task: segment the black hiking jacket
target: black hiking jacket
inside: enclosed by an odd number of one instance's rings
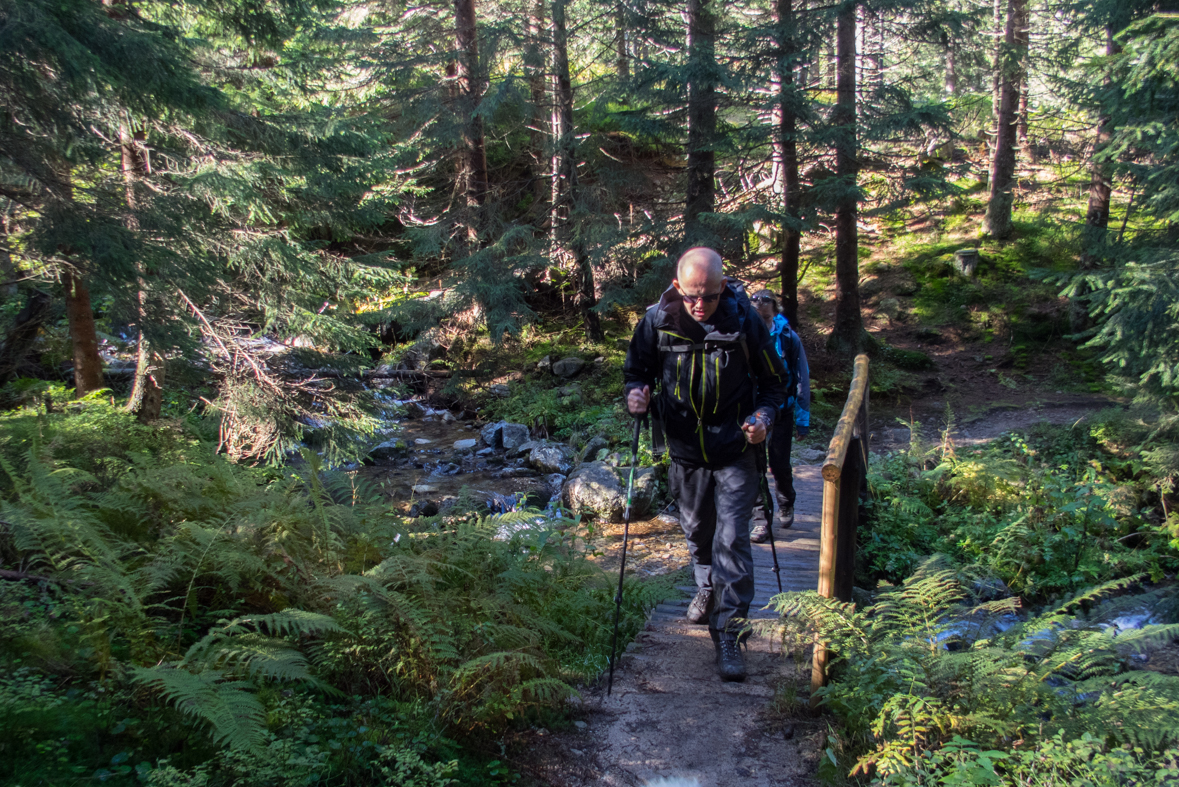
[[[723,466],[739,458],[748,445],[740,425],[756,410],[764,410],[771,424],[788,398],[788,373],[775,348],[775,341],[744,293],[728,280],[709,323],[713,329],[711,334],[685,310],[679,293],[671,286],[656,304],[649,308],[635,330],[624,365],[625,394],[644,385],[651,386],[653,414],[663,422],[672,459],[692,465]]]

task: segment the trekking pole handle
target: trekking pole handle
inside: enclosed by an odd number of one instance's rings
[[[632,463],[637,459],[641,431],[647,420],[647,413],[634,414],[635,424],[631,447]]]

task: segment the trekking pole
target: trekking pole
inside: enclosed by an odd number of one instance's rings
[[[775,575],[779,592],[783,592],[779,566],[773,532],[773,525],[774,507],[767,472],[768,468],[767,445],[769,438],[769,431],[766,437],[759,446],[755,446],[755,457],[760,478],[760,484],[763,506],[767,520],[767,527],[773,562],[773,571]],[[753,415],[746,422],[751,425],[757,422]]]
[[[607,694],[611,696],[616,657],[616,651],[622,600],[624,576],[629,532],[629,524],[631,513],[631,501],[640,434],[642,425],[645,420],[645,415],[636,416],[632,443],[631,462],[624,513],[624,534],[617,592],[614,599],[616,606],[609,668],[608,689]]]

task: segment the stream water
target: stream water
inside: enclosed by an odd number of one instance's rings
[[[455,447],[456,442],[480,438],[481,422],[459,419],[447,410],[433,409],[421,402],[399,402],[414,416],[391,421],[385,432],[386,440],[403,439],[408,449],[396,458],[356,468],[353,473],[374,485],[394,507],[411,516],[432,515],[446,508],[448,501],[464,494],[489,502],[489,509],[514,504],[546,509],[558,494],[560,477],[546,477],[528,466],[526,458],[511,456],[502,449],[488,449],[480,440],[473,449]],[[643,577],[664,574],[688,565],[689,557],[677,517],[656,510],[643,519],[630,522],[627,552],[628,569]],[[581,523],[573,530],[597,562],[607,569],[617,569],[621,554],[624,526],[620,523]]]

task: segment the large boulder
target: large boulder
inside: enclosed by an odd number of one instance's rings
[[[567,478],[562,491],[562,503],[575,514],[582,514],[600,521],[621,522],[625,511],[627,479],[629,475],[629,468],[616,470],[604,462],[592,462],[580,466]],[[636,468],[632,493],[632,517],[641,517],[651,510],[657,491],[657,481],[654,468]]]
[[[541,473],[547,475],[556,473],[566,475],[574,468],[576,458],[574,452],[568,445],[546,441],[538,441],[528,455],[528,464]]]

